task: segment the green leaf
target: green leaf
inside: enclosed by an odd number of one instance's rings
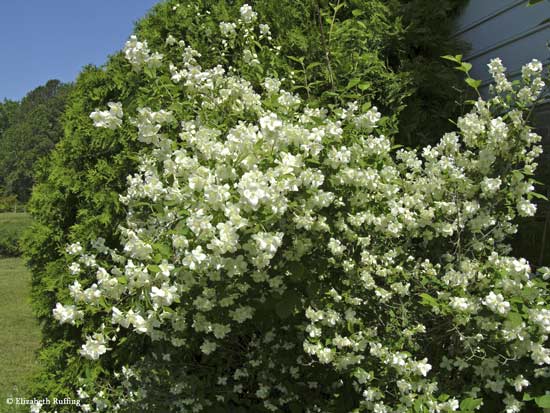
[[[154,249],[159,252],[162,256],[163,258],[167,258],[171,256],[172,255],[172,251],[171,247],[165,244],[160,243],[156,243],[154,244],[153,245]]]
[[[476,80],[472,78],[469,78],[465,79],[465,81],[469,86],[475,89],[478,89],[482,82],[481,80]]]
[[[467,62],[462,62],[460,66],[455,68],[457,69],[456,70],[462,71],[466,73],[467,73],[471,70],[472,66],[473,65]]]
[[[331,6],[333,9],[335,13],[345,5],[345,3],[343,2],[336,5],[337,6],[331,5]]]
[[[447,55],[441,56],[441,58],[457,63],[461,63],[462,61],[462,55],[458,54],[460,55],[451,56],[453,55]]]
[[[529,7],[537,4],[543,1],[544,0],[529,0],[527,6]]]
[[[304,57],[303,56],[301,57],[287,56],[289,59],[298,63],[303,64],[304,60]]]
[[[535,402],[537,405],[538,406],[542,408],[550,408],[550,394],[548,395],[546,395],[538,397],[535,398]]]
[[[524,393],[522,400],[525,401],[530,401],[534,399],[529,393]]]
[[[367,102],[365,103],[361,106],[361,110],[364,112],[368,111],[371,107],[372,106],[371,102]]]
[[[520,314],[516,312],[510,312],[507,318],[509,322],[512,327],[516,327],[521,325],[523,320],[521,314]]]
[[[418,399],[414,402],[413,409],[414,407],[414,412],[419,413],[424,413],[425,411],[423,401],[419,399]]]
[[[521,180],[524,178],[524,173],[522,171],[518,170],[513,170],[511,173],[516,179]]]
[[[424,293],[418,294],[420,295],[418,296],[422,298],[421,303],[422,304],[427,305],[433,307],[438,307],[439,305],[438,301],[433,297],[428,294]]]
[[[483,399],[479,398],[480,399],[468,398],[463,400],[460,404],[460,409],[463,411],[472,411],[474,410],[482,404]]]
[[[321,63],[319,62],[314,62],[307,65],[306,69],[309,70],[310,70],[316,67],[321,65]]]
[[[346,85],[346,90],[348,90],[359,84],[361,81],[362,80],[358,78],[354,78],[349,81],[347,87]]]
[[[151,264],[147,266],[148,270],[153,273],[157,273],[160,272],[160,267],[157,265]]]
[[[543,200],[548,201],[548,198],[542,194],[535,192],[531,192],[529,195],[529,197],[533,197],[538,199],[542,199]]]

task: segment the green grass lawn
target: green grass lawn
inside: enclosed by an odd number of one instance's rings
[[[25,385],[36,368],[35,352],[38,348],[40,337],[39,326],[31,311],[29,298],[30,292],[30,275],[21,258],[2,258],[0,262],[0,413],[28,412],[30,408],[21,406],[10,406],[6,403],[6,399],[11,396],[16,397],[29,398]]]
[[[31,218],[29,214],[25,213],[15,213],[10,212],[6,213],[0,213],[0,256],[14,256],[19,254],[18,240],[24,230],[31,222]]]

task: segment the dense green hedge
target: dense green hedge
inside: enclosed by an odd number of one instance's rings
[[[17,256],[21,254],[20,239],[24,231],[31,223],[31,219],[29,215],[25,213],[3,212],[5,213],[0,213],[0,257]]]
[[[322,0],[282,0],[278,1],[259,1],[253,5],[261,21],[267,22],[281,47],[280,57],[263,69],[287,74],[284,86],[308,97],[311,103],[328,106],[339,103],[339,99],[355,99],[361,104],[375,103],[389,117],[385,126],[397,134],[394,140],[410,145],[432,141],[451,126],[446,119],[454,115],[457,79],[455,71],[441,61],[439,55],[457,52],[447,38],[451,25],[451,18],[462,1],[417,0],[413,1],[349,0],[333,4]],[[103,68],[86,67],[79,76],[69,99],[64,124],[65,135],[50,157],[39,165],[34,192],[29,205],[36,222],[25,238],[26,253],[33,275],[33,307],[43,323],[42,373],[35,382],[35,396],[74,397],[71,390],[82,371],[78,360],[66,356],[80,346],[80,334],[72,327],[60,326],[52,320],[52,308],[66,297],[66,287],[73,278],[68,272],[64,249],[71,240],[92,240],[100,234],[106,238],[107,245],[116,246],[116,231],[124,212],[117,195],[126,187],[126,177],[136,166],[136,155],[143,146],[129,132],[94,129],[88,114],[111,101],[121,101],[127,109],[149,106],[150,98],[139,75],[128,70],[128,64],[121,54],[115,54]],[[232,56],[223,56],[211,39],[219,22],[236,16],[243,1],[217,0],[181,1],[178,8],[175,1],[160,2],[136,27],[138,38],[147,40],[152,47],[175,61],[180,58],[163,43],[169,34],[185,41],[202,54],[201,65],[212,66],[219,63],[232,64]],[[248,79],[257,87],[263,75],[250,70]],[[134,343],[136,355],[145,350],[146,343]]]

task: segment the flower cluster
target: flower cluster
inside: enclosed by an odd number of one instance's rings
[[[534,275],[527,261],[510,257],[506,238],[516,231],[515,217],[535,214],[530,176],[540,153],[539,137],[526,125],[521,108],[508,105],[504,116],[502,97],[477,101],[470,112],[457,120],[457,132],[445,134],[437,145],[417,151],[393,148],[376,107],[361,111],[353,101],[345,108],[314,108],[284,88],[275,76],[265,77],[263,94],[233,68],[201,68],[198,53],[182,42],[171,44],[181,49],[181,62],[156,61],[170,83],[179,87],[193,113],[178,111],[177,106],[138,109],[131,122],[138,140],[147,146],[121,200],[127,209],[126,224],[120,228],[121,247],[108,246],[100,239],[87,249],[76,243],[67,248],[70,270],[76,279],[69,287],[73,303],[55,307],[54,318],[83,328],[82,356],[99,363],[104,355],[127,362],[115,375],[77,384],[86,411],[118,411],[137,402],[142,410],[162,403],[166,412],[227,411],[240,403],[273,411],[456,412],[464,401],[477,407],[488,400],[510,413],[522,407],[521,392],[550,375],[549,315],[546,279]],[[533,62],[524,70],[525,84],[518,90],[507,84],[500,61],[490,63],[500,93],[512,93],[520,102],[533,99],[541,84],[539,63]],[[251,41],[243,46],[253,54],[256,13],[245,4],[238,24],[220,24],[222,38],[239,37],[238,30],[245,30]],[[125,53],[133,69],[140,69],[151,55],[146,44],[132,39]],[[108,115],[121,119],[121,112],[92,116],[97,127],[106,127]],[[145,340],[144,353],[128,356],[127,345]]]
[[[127,60],[130,62],[135,70],[139,70],[144,67],[152,68],[153,69],[161,66],[163,55],[157,52],[151,53],[148,46],[147,41],[140,42],[135,35],[132,35],[128,41],[125,44],[123,51]]]
[[[121,126],[122,124],[123,112],[121,103],[110,102],[108,103],[109,109],[108,111],[95,111],[90,114],[90,117],[93,121],[95,127],[112,129],[113,130]]]

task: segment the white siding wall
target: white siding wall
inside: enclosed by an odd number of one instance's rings
[[[520,72],[521,66],[532,59],[537,58],[547,66],[550,62],[550,51],[546,45],[550,40],[550,1],[546,0],[532,7],[527,7],[527,0],[470,0],[457,22],[457,29],[455,35],[471,44],[472,49],[463,59],[473,64],[471,76],[484,81],[484,87],[488,84],[487,64],[493,57],[500,57],[507,68],[510,75],[517,76]]]
[[[500,57],[508,69],[508,73],[516,77],[520,74],[521,66],[535,57],[546,65],[550,64],[550,52],[546,46],[550,39],[550,22],[545,21],[550,18],[550,1],[546,0],[531,7],[527,7],[527,0],[470,0],[467,6],[458,20],[457,36],[471,44],[472,49],[463,59],[472,63],[471,77],[483,80],[482,94],[486,94],[490,76],[487,71],[487,64],[493,57]],[[550,243],[542,243],[543,238],[550,236],[546,233],[546,219],[550,219],[550,203],[539,203],[536,216],[523,222],[513,243],[516,249],[514,253],[527,257],[532,264],[541,265],[550,265]],[[542,136],[543,152],[540,161],[537,179],[545,183],[536,190],[550,197],[550,103],[546,103],[536,111],[534,122],[537,128],[536,132]]]

